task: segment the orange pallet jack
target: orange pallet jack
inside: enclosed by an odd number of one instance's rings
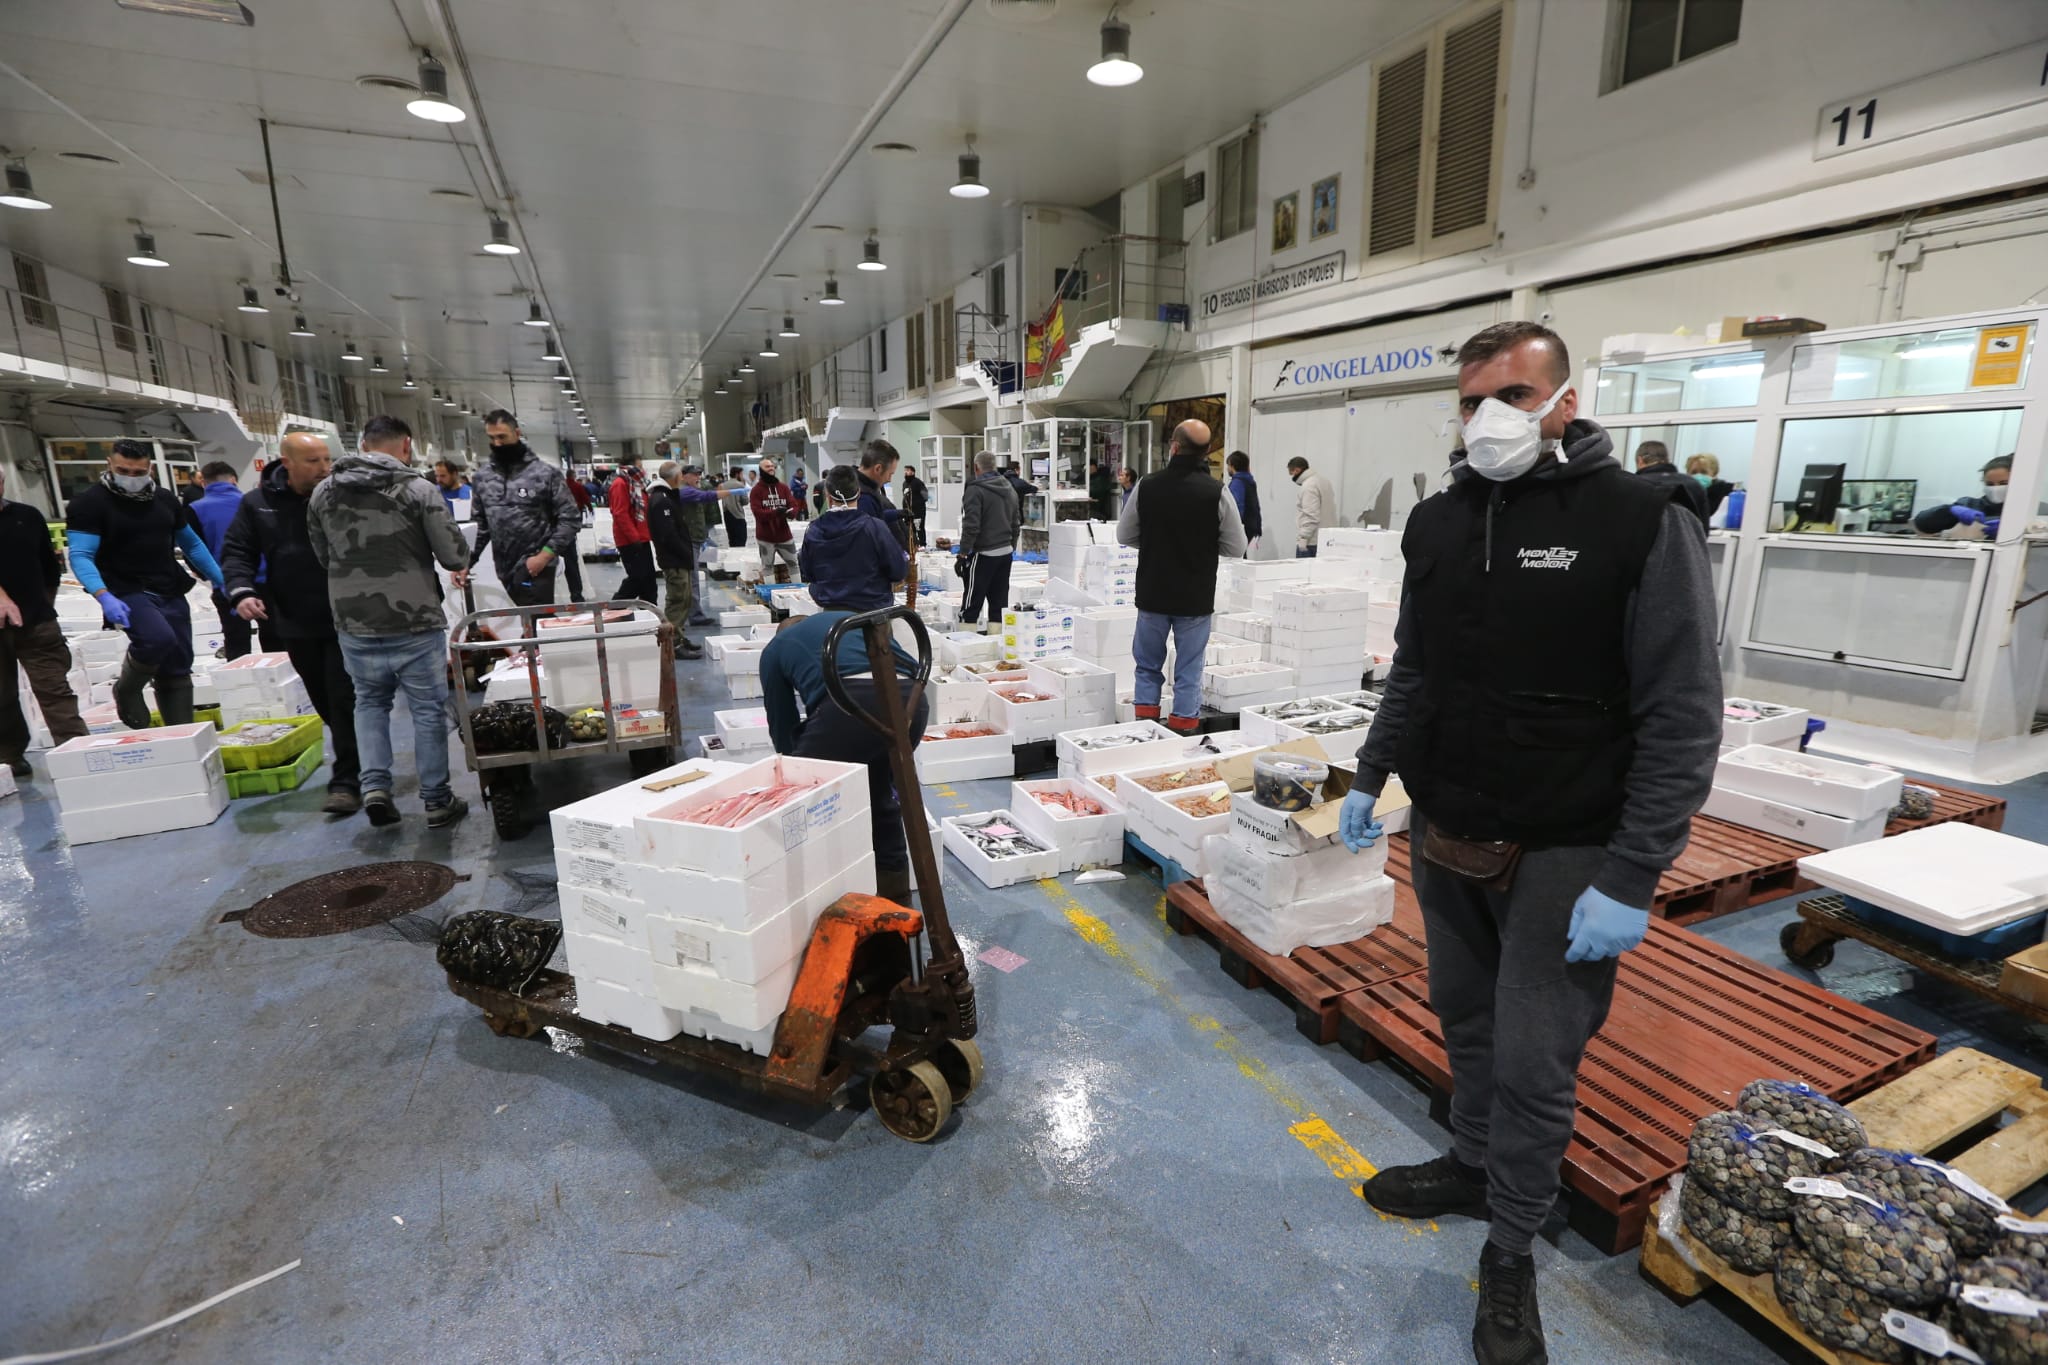
[[[857,892],[843,896],[821,914],[813,929],[787,1006],[765,1057],[722,1042],[686,1036],[657,1041],[577,1015],[574,979],[542,968],[515,990],[447,975],[451,991],[481,1008],[490,1027],[500,1035],[529,1038],[552,1028],[646,1060],[716,1074],[751,1091],[813,1105],[830,1104],[865,1074],[873,1108],[889,1133],[914,1142],[933,1140],[982,1079],[975,997],[963,953],[951,927],[915,767],[908,723],[923,695],[934,657],[926,625],[909,606],[895,606],[835,622],[824,649],[825,682],[835,704],[887,739],[920,909]],[[874,676],[898,685],[875,685],[872,712],[856,703],[838,669],[838,648],[848,630],[863,631]],[[906,699],[891,638],[897,619],[907,623],[918,650]],[[886,1045],[874,1048],[863,1036],[878,1027],[890,1030]]]

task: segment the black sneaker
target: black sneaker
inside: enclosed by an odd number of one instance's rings
[[[1472,1338],[1475,1360],[1481,1365],[1547,1365],[1548,1358],[1535,1288],[1534,1257],[1505,1252],[1489,1242],[1481,1253],[1479,1273],[1479,1301]]]
[[[466,799],[454,795],[446,805],[427,808],[426,823],[429,829],[441,829],[453,825],[465,817],[469,809]]]
[[[30,762],[25,758],[17,758],[9,761],[8,766],[12,774],[18,778],[32,778],[34,770]]]
[[[373,790],[362,794],[362,807],[372,825],[382,827],[397,824],[401,816],[389,791]]]
[[[685,637],[679,637],[676,646],[676,653],[678,657],[687,660],[699,660],[705,657],[705,652],[701,646]]]
[[[1424,1163],[1385,1169],[1364,1183],[1360,1193],[1376,1209],[1402,1218],[1432,1219],[1455,1214],[1484,1220],[1490,1218],[1485,1179],[1476,1178],[1452,1155],[1448,1154]]]
[[[351,788],[334,787],[329,789],[321,809],[323,813],[335,816],[351,816],[362,808],[363,802],[357,791]]]

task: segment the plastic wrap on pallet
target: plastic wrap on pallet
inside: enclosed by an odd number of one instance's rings
[[[1912,1307],[1934,1304],[1942,1298],[1955,1275],[1957,1260],[1952,1244],[1933,1217],[1911,1206],[1886,1201],[1882,1188],[1847,1175],[1792,1181],[1797,1188],[1792,1208],[1792,1223],[1800,1245],[1811,1256],[1861,1290],[1887,1302]]]
[[[1862,1125],[1846,1108],[1808,1084],[1788,1080],[1760,1079],[1747,1084],[1738,1096],[1737,1111],[1750,1116],[1752,1124],[1763,1120],[1766,1126],[1775,1126],[1825,1144],[1839,1153],[1851,1152],[1866,1145],[1867,1139]]]
[[[1837,1154],[1826,1146],[1731,1110],[1706,1115],[1695,1126],[1688,1145],[1688,1169],[1695,1178],[1703,1179],[1716,1196],[1761,1217],[1788,1218],[1794,1196],[1784,1185],[1789,1178],[1819,1175]]]
[[[1954,1319],[1964,1338],[1990,1365],[2035,1365],[2048,1359],[2048,1271],[2031,1262],[2007,1258],[1980,1258],[1961,1267]]]
[[[1715,1196],[1703,1180],[1682,1181],[1677,1209],[1686,1231],[1732,1266],[1746,1274],[1764,1274],[1772,1269],[1780,1252],[1792,1242],[1792,1229],[1788,1221],[1759,1217]]]
[[[1930,1216],[1944,1231],[1961,1259],[1992,1254],[1992,1245],[2002,1235],[1998,1219],[2010,1212],[2006,1202],[1962,1173],[1942,1163],[1906,1152],[1867,1147],[1846,1154],[1832,1166],[1835,1174],[1852,1177],[1859,1187],[1879,1194],[1891,1203],[1913,1207]],[[2048,1245],[2042,1246],[2043,1255],[2048,1258]]]
[[[1872,1360],[1900,1365],[1925,1359],[1886,1332],[1885,1317],[1895,1306],[1864,1291],[1794,1246],[1782,1251],[1774,1271],[1773,1289],[1782,1307],[1803,1330],[1826,1345],[1865,1356]]]

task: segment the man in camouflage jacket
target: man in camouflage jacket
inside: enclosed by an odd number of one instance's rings
[[[523,607],[554,603],[557,562],[575,554],[581,515],[559,468],[542,460],[524,442],[514,415],[500,408],[487,415],[485,424],[491,455],[475,472],[471,481],[473,517],[479,528],[471,563],[480,561],[488,546],[501,583],[514,603]]]
[[[364,425],[357,454],[343,456],[311,496],[307,523],[314,554],[329,575],[329,599],[341,648],[354,689],[363,807],[373,825],[390,826],[401,818],[393,798],[390,715],[395,693],[403,689],[413,721],[415,760],[429,828],[449,826],[467,813],[467,803],[451,792],[447,743],[448,648],[436,563],[452,572],[458,587],[466,581],[470,552],[436,485],[414,468],[411,430],[396,418],[378,416]]]

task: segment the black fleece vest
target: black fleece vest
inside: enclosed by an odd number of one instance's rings
[[[1224,486],[1207,472],[1204,456],[1175,456],[1164,469],[1144,477],[1132,495],[1138,499],[1140,557],[1136,577],[1135,605],[1142,611],[1178,616],[1205,615],[1213,613],[1220,544],[1219,502]]]
[[[1449,834],[1546,846],[1605,843],[1619,822],[1634,745],[1626,654],[1627,611],[1670,500],[1668,489],[1610,467],[1577,479],[1522,479],[1503,485],[1471,477],[1415,508],[1404,535],[1406,607],[1421,663],[1422,686],[1398,746],[1397,769],[1417,808]]]

